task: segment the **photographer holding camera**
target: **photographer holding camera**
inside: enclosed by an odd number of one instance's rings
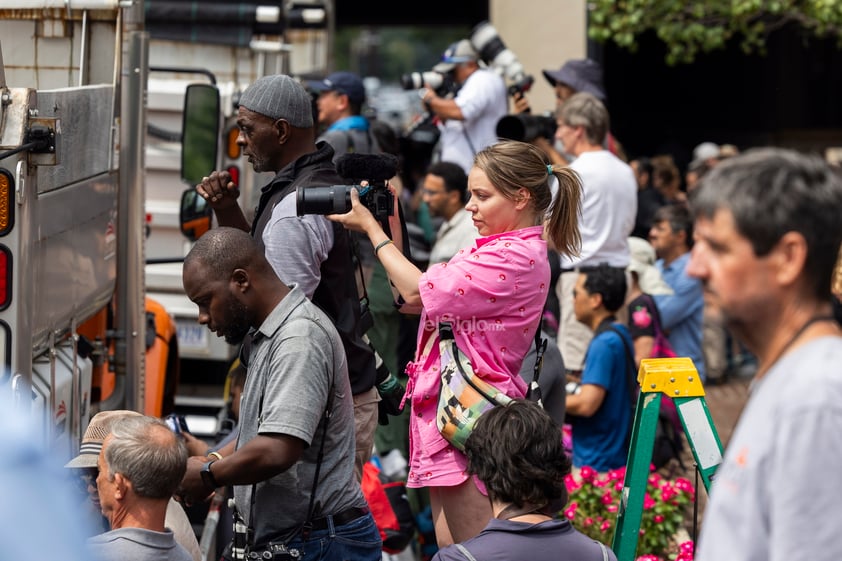
[[[556,102],[556,114],[560,111],[564,104],[570,97],[579,92],[584,92],[592,94],[603,103],[607,102],[603,81],[603,74],[601,66],[597,61],[589,58],[567,60],[558,70],[546,69],[541,72],[555,92]],[[563,147],[557,143],[553,144],[553,136],[542,135],[531,138],[522,139],[531,142],[543,150],[554,164],[565,165],[573,160],[575,156],[565,152]],[[514,115],[528,118],[532,110],[524,92],[514,97]],[[603,143],[604,148],[621,159],[626,160],[622,146],[609,130]]]
[[[237,122],[241,132],[236,140],[256,172],[271,171],[277,173],[270,183],[263,187],[253,223],[249,224],[237,201],[240,191],[226,171],[214,171],[195,188],[213,209],[219,225],[234,227],[250,232],[261,247],[276,273],[288,285],[295,284],[332,319],[340,334],[348,360],[348,370],[354,402],[357,477],[361,479],[363,466],[371,457],[378,413],[374,349],[362,339],[366,329],[362,322],[354,259],[350,237],[345,229],[318,215],[296,216],[296,189],[347,183],[338,176],[333,162],[334,150],[327,142],[317,142],[311,99],[304,86],[286,74],[261,77],[247,88],[240,97]]]
[[[450,75],[459,88],[455,97],[451,99],[442,97],[426,84],[422,94],[422,99],[430,111],[443,121],[441,125],[440,152],[439,160],[455,162],[462,166],[466,173],[470,172],[475,154],[498,140],[496,129],[497,123],[509,111],[505,80],[494,71],[479,66],[479,55],[469,40],[464,39],[450,45],[445,51],[440,62],[432,70],[441,74]]]

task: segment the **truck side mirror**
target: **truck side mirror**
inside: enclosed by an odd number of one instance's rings
[[[180,215],[180,227],[183,235],[191,241],[195,241],[210,229],[212,210],[210,206],[204,198],[200,196],[194,188],[189,188],[184,191],[181,198]]]
[[[193,242],[210,229],[212,210],[205,200],[195,191],[195,186],[199,183],[217,167],[220,120],[220,101],[218,89],[211,84],[190,84],[186,89],[183,114],[181,172],[182,180],[190,186],[182,195],[180,210],[180,227],[183,235]]]
[[[189,84],[186,89],[183,112],[181,158],[181,179],[192,187],[201,182],[202,178],[210,174],[217,167],[217,157],[220,138],[220,99],[218,89],[211,84]]]

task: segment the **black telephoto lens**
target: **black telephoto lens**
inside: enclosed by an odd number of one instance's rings
[[[302,216],[306,214],[317,214],[321,215],[336,214],[344,214],[351,210],[351,201],[350,192],[351,186],[335,185],[334,186],[301,188],[297,188],[296,207],[297,215]]]

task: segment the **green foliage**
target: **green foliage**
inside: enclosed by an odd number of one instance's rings
[[[634,52],[637,47],[638,36],[652,30],[667,48],[666,62],[671,65],[693,62],[698,54],[724,48],[730,39],[738,40],[743,52],[765,54],[766,40],[770,33],[788,24],[796,24],[817,37],[836,37],[842,47],[842,3],[838,0],[709,0],[690,2],[683,0],[590,0],[589,38],[602,42],[611,41]]]

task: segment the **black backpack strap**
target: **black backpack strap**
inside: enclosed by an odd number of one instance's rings
[[[616,333],[622,342],[626,355],[625,365],[629,383],[628,391],[632,408],[636,407],[636,396],[633,390],[635,383],[635,371],[634,367],[635,363],[634,355],[621,331],[609,324],[605,328]]]

